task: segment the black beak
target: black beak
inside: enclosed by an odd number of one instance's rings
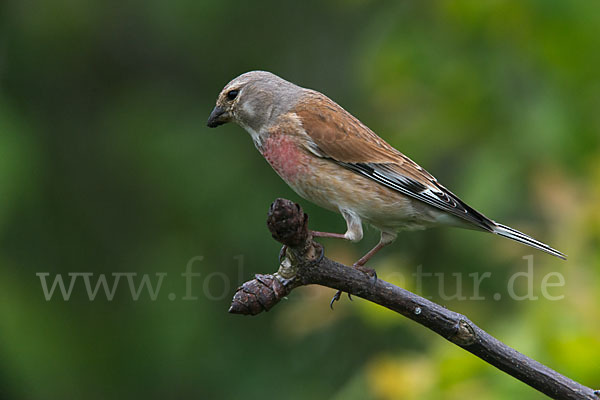
[[[222,107],[216,106],[211,113],[207,122],[207,126],[211,128],[214,128],[219,126],[229,121],[226,118],[226,111]]]

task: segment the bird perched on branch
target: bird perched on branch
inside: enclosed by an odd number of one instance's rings
[[[256,147],[282,179],[300,196],[327,209],[341,213],[347,224],[346,233],[313,232],[313,236],[341,238],[356,242],[363,238],[362,223],[368,223],[380,230],[381,238],[378,244],[353,265],[360,268],[379,250],[396,239],[398,231],[445,225],[490,232],[525,244],[563,259],[564,254],[512,228],[495,222],[469,206],[442,185],[428,172],[386,142],[352,115],[326,96],[316,91],[303,88],[266,71],[253,71],[241,75],[229,82],[220,93],[207,125],[213,128],[231,121],[236,123],[249,132]]]

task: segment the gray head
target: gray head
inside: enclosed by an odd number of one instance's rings
[[[243,74],[229,82],[219,94],[215,107],[211,113],[207,123],[208,127],[216,127],[231,121],[236,122],[254,135],[274,121],[278,116],[287,112],[296,104],[304,89],[269,72],[263,71],[252,71]]]

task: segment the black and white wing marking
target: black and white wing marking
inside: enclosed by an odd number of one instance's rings
[[[448,190],[439,184],[434,180],[428,180],[427,184],[422,183],[412,178],[397,172],[392,169],[390,164],[374,163],[348,163],[336,161],[340,165],[377,182],[389,188],[394,190],[442,210],[472,223],[481,229],[492,232],[496,224],[491,220],[469,206]]]

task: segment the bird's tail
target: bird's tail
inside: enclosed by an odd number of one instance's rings
[[[564,254],[541,242],[540,242],[529,236],[517,230],[501,224],[495,223],[495,225],[492,229],[492,232],[496,234],[516,241],[527,245],[550,254],[559,258],[566,260],[567,256]]]

